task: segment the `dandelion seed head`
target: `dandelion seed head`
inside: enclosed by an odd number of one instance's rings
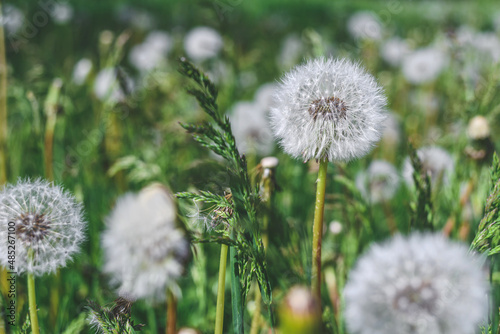
[[[267,110],[260,104],[252,102],[239,102],[234,105],[230,114],[231,126],[240,152],[244,153],[248,153],[254,150],[260,155],[268,155],[274,150],[274,141],[268,118]]]
[[[129,54],[129,62],[140,71],[147,72],[152,70],[160,65],[165,59],[172,46],[172,42],[171,38],[167,33],[160,31],[152,31],[141,44],[135,45],[131,50]]]
[[[391,163],[381,160],[373,160],[367,170],[359,173],[356,178],[356,186],[365,199],[373,203],[378,203],[392,199],[398,188],[400,180],[397,170]]]
[[[368,153],[380,138],[385,116],[386,99],[375,79],[357,64],[345,59],[340,60],[319,58],[298,66],[285,75],[276,91],[274,105],[271,109],[271,123],[275,135],[286,153],[306,161],[312,159],[326,159],[330,161],[347,161],[361,157]]]
[[[73,75],[72,78],[74,83],[78,85],[82,85],[86,80],[88,76],[92,69],[93,65],[91,60],[87,58],[83,58],[76,63],[73,71]]]
[[[356,13],[350,17],[347,24],[347,28],[350,34],[356,39],[381,40],[383,36],[383,28],[378,17],[375,13],[367,11],[362,11]]]
[[[405,40],[395,37],[397,38],[392,38],[384,42],[381,48],[381,57],[390,65],[394,67],[399,66],[405,57],[411,52],[408,44]]]
[[[434,186],[440,183],[444,185],[449,185],[451,176],[454,170],[454,163],[453,159],[449,153],[441,147],[433,146],[424,147],[417,150],[417,155],[422,162],[423,172],[430,176],[431,182]],[[414,169],[408,156],[403,163],[403,171],[402,173],[405,180],[408,185],[413,186],[414,183],[413,178],[413,173]]]
[[[5,28],[8,34],[15,34],[23,27],[25,19],[25,15],[23,13],[19,8],[14,6],[10,4],[6,4],[2,6],[2,12],[0,16],[0,22]]]
[[[215,30],[211,28],[207,27],[196,27],[191,30],[185,37],[184,42],[184,48],[189,58],[190,58],[196,61],[203,61],[207,59],[215,57],[219,52],[223,46],[223,41],[221,35]]]
[[[402,71],[404,76],[407,81],[413,84],[424,84],[435,80],[446,66],[448,61],[447,57],[441,50],[431,47],[430,47],[417,50],[405,57],[402,64]]]
[[[73,17],[74,11],[72,6],[67,2],[57,2],[59,3],[55,3],[50,13],[55,23],[62,25],[67,24]]]
[[[7,185],[0,190],[0,236],[4,241],[0,244],[1,260],[2,266],[10,267],[8,256],[8,239],[15,240],[16,249],[15,266],[19,273],[28,272],[38,276],[54,272],[58,268],[65,266],[79,250],[79,246],[84,239],[84,232],[86,223],[83,217],[82,205],[76,202],[75,198],[60,187],[41,179],[33,181],[27,180],[20,180],[14,185]]]
[[[473,333],[477,324],[487,316],[487,302],[488,285],[478,257],[469,254],[466,246],[449,241],[441,235],[421,234],[414,234],[409,237],[398,236],[383,244],[372,246],[368,253],[362,256],[350,274],[344,293],[346,306],[345,312],[346,322],[351,332],[361,334],[464,334]]]
[[[102,238],[102,243],[105,254],[104,271],[111,275],[112,283],[117,286],[119,295],[128,299],[153,299],[164,296],[165,289],[169,288],[178,293],[177,279],[183,274],[185,263],[189,257],[189,244],[186,239],[184,231],[176,226],[176,207],[168,191],[160,185],[153,185],[136,194],[129,193],[121,197],[107,220],[107,225]]]

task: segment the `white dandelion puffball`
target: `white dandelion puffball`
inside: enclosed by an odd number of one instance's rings
[[[78,85],[82,85],[86,80],[92,69],[93,65],[91,60],[87,58],[83,58],[76,63],[73,72],[72,79],[74,83]]]
[[[207,27],[196,27],[191,30],[186,36],[184,40],[184,48],[189,58],[193,59],[195,61],[202,61],[211,58],[215,57],[219,52],[223,45],[223,41],[221,35],[215,30],[211,28]]]
[[[378,203],[392,199],[398,189],[400,178],[396,168],[389,162],[381,160],[373,160],[366,171],[358,173],[355,184],[363,197],[373,203]]]
[[[478,323],[487,318],[488,300],[487,295],[489,290],[486,277],[481,268],[481,258],[470,254],[467,246],[447,240],[440,234],[413,234],[409,237],[396,236],[388,242],[372,246],[368,252],[360,258],[350,274],[344,291],[345,303],[345,317],[347,326],[353,334],[466,334],[475,333]]]
[[[383,28],[378,17],[375,13],[367,11],[364,11],[353,14],[349,19],[347,24],[347,28],[349,32],[354,38],[359,39],[379,40],[382,39],[383,33]]]
[[[238,150],[242,153],[247,153],[254,151],[260,155],[269,155],[274,150],[274,140],[267,115],[267,110],[263,108],[261,104],[250,102],[239,102],[234,106],[230,115],[231,127],[238,146]]]
[[[297,64],[300,60],[304,53],[305,49],[304,43],[303,43],[301,38],[295,33],[291,33],[286,36],[283,40],[281,50],[277,58],[277,64],[280,68],[287,69]]]
[[[383,43],[381,50],[381,57],[390,65],[395,67],[400,65],[403,59],[411,52],[408,44],[405,40],[398,38],[391,38]]]
[[[399,119],[398,115],[392,112],[389,112],[385,121],[384,124],[385,125],[382,136],[382,141],[390,145],[394,146],[400,142],[401,134],[401,128]]]
[[[117,285],[119,295],[129,300],[133,300],[145,298],[150,299],[164,298],[167,287],[178,293],[176,281],[183,273],[185,263],[189,256],[190,249],[184,231],[176,226],[176,209],[175,204],[169,192],[162,186],[156,184],[146,188],[137,194],[128,193],[119,199],[114,209],[106,221],[106,229],[103,234],[102,241],[105,257],[104,271],[111,276],[112,284]]]
[[[84,239],[84,231],[86,227],[86,223],[83,217],[83,209],[81,204],[77,203],[74,197],[60,187],[41,179],[33,181],[20,179],[16,185],[7,185],[0,190],[0,236],[2,241],[0,244],[1,264],[9,270],[21,273],[27,272],[38,276],[54,272],[58,269],[65,266],[79,250],[79,246]],[[9,250],[15,250],[15,255],[13,259],[7,256]],[[15,249],[11,246],[15,243]]]
[[[430,175],[432,185],[436,185],[439,183],[446,186],[450,183],[450,179],[454,170],[454,163],[453,159],[449,153],[441,147],[433,146],[424,147],[417,150],[417,155],[422,163],[424,173]],[[414,184],[413,177],[413,172],[414,170],[409,157],[407,157],[404,162],[403,167],[403,176],[407,184],[411,186]]]
[[[101,70],[97,75],[94,82],[94,87],[93,91],[97,98],[102,101],[107,101],[115,103],[121,101],[125,100],[125,95],[120,85],[117,75],[117,69],[109,67]],[[126,76],[125,79],[127,85],[129,89],[133,89],[133,83],[130,78]]]
[[[150,32],[143,43],[134,46],[130,51],[129,58],[130,63],[139,70],[145,72],[150,71],[159,66],[165,59],[172,46],[172,42],[170,37],[167,33],[159,31]]]
[[[61,2],[54,4],[50,13],[54,22],[61,25],[66,24],[73,18],[73,8],[69,3],[65,2]]]
[[[421,84],[430,82],[436,79],[447,64],[448,61],[446,56],[440,49],[429,47],[427,48],[419,49],[410,54],[403,60],[402,67],[402,71],[404,76],[407,81],[413,84]]]
[[[20,28],[22,28],[25,20],[25,16],[21,10],[14,6],[9,4],[5,4],[2,8],[2,12],[0,16],[0,22],[5,28],[8,34],[14,34],[18,32]]]
[[[366,155],[380,138],[385,118],[386,98],[373,76],[369,74],[358,64],[345,59],[319,58],[298,66],[293,69],[284,76],[276,91],[274,106],[271,110],[271,123],[275,135],[286,153],[306,161],[312,159],[326,159],[330,161],[347,161]]]

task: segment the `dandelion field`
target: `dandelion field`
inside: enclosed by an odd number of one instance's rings
[[[294,1],[128,1],[100,2],[41,0],[40,2],[1,2],[3,37],[0,42],[0,206],[1,314],[0,333],[290,333],[443,333],[500,333],[500,163],[496,153],[500,143],[500,6],[496,1],[446,3],[393,1],[362,2]]]

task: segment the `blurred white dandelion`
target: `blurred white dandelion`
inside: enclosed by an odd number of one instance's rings
[[[2,241],[0,245],[1,263],[4,267],[9,267],[8,250],[9,240],[15,240],[15,265],[18,273],[27,272],[37,276],[54,272],[59,268],[65,266],[79,250],[79,246],[84,239],[84,232],[86,225],[83,215],[83,208],[81,204],[76,202],[75,198],[60,187],[41,179],[33,181],[27,180],[20,180],[14,185],[7,184],[0,191],[0,236]]]
[[[166,57],[172,46],[172,41],[170,36],[166,32],[158,31],[152,31],[141,44],[135,45],[131,50],[129,54],[129,60],[132,65],[139,70],[145,72],[151,71],[165,61]]]
[[[471,42],[472,49],[479,54],[480,58],[485,60],[489,62],[498,63],[500,60],[500,40],[497,35],[493,32],[483,32],[475,34]]]
[[[183,273],[185,264],[189,256],[189,243],[186,238],[184,230],[176,226],[176,209],[175,204],[170,194],[163,186],[155,184],[144,189],[137,194],[129,193],[120,198],[106,222],[106,229],[103,234],[102,241],[105,257],[104,272],[110,274],[112,283],[118,286],[118,295],[130,300],[143,299],[164,299],[167,287],[179,296],[180,292],[176,282]]]
[[[267,116],[266,110],[259,104],[252,102],[239,102],[233,106],[230,116],[232,130],[235,137],[238,148],[241,153],[249,153],[253,151],[261,155],[268,155],[274,150],[274,140]]]
[[[390,146],[394,146],[400,143],[401,137],[401,130],[400,121],[398,115],[392,112],[388,112],[387,117],[384,123],[384,128],[382,136],[382,141]]]
[[[0,24],[2,24],[6,30],[7,34],[13,34],[17,33],[24,23],[25,17],[21,10],[14,6],[9,4],[5,4],[2,8],[2,12],[0,18]]]
[[[291,33],[286,36],[283,40],[280,52],[277,58],[277,64],[280,68],[284,69],[288,69],[293,66],[297,64],[300,60],[304,52],[305,47],[300,37],[296,33]]]
[[[358,64],[345,59],[319,58],[298,66],[293,69],[284,76],[276,91],[274,106],[271,109],[271,123],[275,136],[279,141],[285,152],[296,158],[301,158],[305,161],[312,159],[326,159],[330,161],[347,161],[361,157],[368,153],[381,137],[386,110],[386,98],[376,80]]]
[[[381,47],[381,57],[390,65],[395,67],[400,65],[406,56],[411,53],[410,47],[406,41],[398,37],[394,37],[384,42]]]
[[[433,81],[437,78],[448,63],[447,57],[443,51],[433,47],[428,47],[426,48],[418,49],[404,58],[402,65],[402,69],[405,79],[412,84],[421,84]]]
[[[260,106],[263,110],[269,111],[272,105],[275,92],[276,92],[277,86],[275,83],[268,83],[261,85],[257,90],[254,95],[254,100],[256,104]]]
[[[356,39],[382,40],[383,34],[383,27],[378,17],[375,13],[367,11],[362,11],[356,13],[350,17],[347,24],[347,28],[350,34]]]
[[[387,201],[393,198],[399,186],[400,178],[397,169],[389,162],[382,160],[373,160],[367,169],[358,173],[355,182],[356,186],[364,198],[373,203],[377,203]]]
[[[87,58],[82,58],[82,59],[78,61],[75,65],[73,72],[72,79],[74,83],[78,85],[82,85],[86,80],[92,69],[93,65],[91,60]]]
[[[184,48],[189,58],[195,61],[203,61],[207,59],[215,57],[219,52],[223,46],[223,40],[220,34],[215,30],[211,28],[203,26],[194,28],[185,36],[184,43]]]
[[[73,15],[74,11],[72,6],[67,2],[66,2],[60,1],[62,2],[56,2],[53,6],[51,10],[50,14],[55,23],[62,25],[67,24],[73,17]]]
[[[397,236],[385,243],[372,246],[368,253],[362,256],[350,274],[349,279],[344,291],[345,301],[345,315],[347,326],[354,334],[467,334],[474,333],[479,322],[487,318],[488,290],[487,278],[481,267],[482,259],[469,253],[467,246],[450,241],[440,234],[413,234],[409,237]]]
[[[95,95],[99,100],[104,101],[115,103],[119,102],[124,100],[126,96],[119,82],[117,73],[118,69],[109,67],[103,69],[99,71],[94,81],[94,85],[93,90]],[[134,84],[131,78],[123,72],[123,83],[130,92],[134,89]]]
[[[454,160],[448,152],[442,148],[437,146],[427,146],[429,147],[424,147],[417,150],[417,155],[421,161],[424,173],[430,176],[431,182],[434,186],[440,184],[445,185],[449,185],[452,174],[454,170]],[[408,156],[403,163],[403,176],[407,184],[411,186],[414,184],[413,177],[413,173],[414,169]]]

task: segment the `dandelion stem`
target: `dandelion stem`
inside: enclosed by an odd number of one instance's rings
[[[223,332],[224,309],[225,287],[226,270],[228,249],[227,245],[221,244],[221,252],[219,270],[218,291],[217,298],[216,317],[215,330],[214,334],[222,334]]]
[[[175,297],[172,292],[168,289],[167,296],[167,329],[166,334],[176,334],[176,327],[177,307],[177,302]]]
[[[7,175],[6,171],[7,167],[7,156],[6,158],[8,129],[7,124],[7,68],[6,64],[5,43],[3,24],[1,24],[0,27],[0,185],[5,184],[7,180]],[[1,6],[1,0],[0,3],[0,14],[2,9]]]
[[[313,246],[312,271],[311,282],[313,294],[321,301],[321,252],[322,242],[323,222],[325,199],[326,180],[327,174],[328,161],[324,160],[320,162],[317,182],[317,186],[315,210],[313,232]]]
[[[32,273],[28,273],[28,293],[29,305],[30,317],[32,332],[34,334],[38,334],[40,333],[39,329],[37,311],[36,303],[35,284],[34,277]]]

